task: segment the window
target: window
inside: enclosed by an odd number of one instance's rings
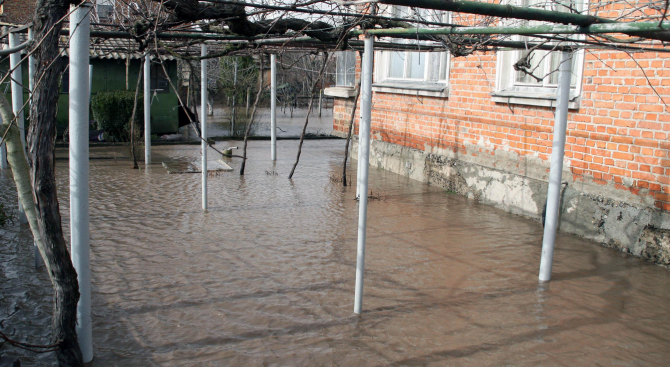
[[[355,75],[356,53],[355,51],[341,51],[336,53],[336,86],[341,87],[355,87]]]
[[[446,96],[448,81],[449,54],[445,52],[395,51],[383,51],[376,54],[376,67],[374,89],[383,92],[440,96]],[[413,19],[425,20],[435,22],[448,22],[448,14],[439,11],[401,6],[392,6],[389,11],[393,17],[405,18],[409,23]],[[405,44],[424,46],[436,44],[429,41],[419,41],[390,39],[384,41]],[[424,27],[420,23],[417,27]]]
[[[165,93],[169,92],[169,82],[166,76],[162,66],[160,65],[152,65],[151,70],[151,82],[150,87],[152,92]],[[165,69],[169,72],[169,68],[168,65],[165,65]]]
[[[96,11],[99,21],[113,21],[113,14],[114,10],[115,0],[96,0]]]
[[[558,68],[560,63],[561,53],[557,51],[534,50],[529,57],[527,72],[514,70],[514,64],[529,54],[529,50],[515,50],[511,51],[499,51],[498,56],[497,83],[496,92],[492,93],[495,102],[547,106],[555,106],[556,92],[558,81]],[[578,99],[581,89],[581,81],[583,65],[583,51],[574,52],[572,60],[572,71],[570,99],[570,108],[577,108],[579,103]],[[517,5],[525,7],[536,7],[556,11],[568,11],[572,8],[580,10],[584,4],[576,0],[568,0],[558,1],[548,4],[542,0],[518,0]],[[527,37],[517,36],[516,40],[521,41],[538,42]],[[536,25],[542,23],[525,21],[521,25]]]

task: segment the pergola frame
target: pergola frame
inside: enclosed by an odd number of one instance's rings
[[[419,0],[380,0],[381,4],[406,6],[487,16],[554,23],[546,25],[522,26],[471,27],[437,22],[417,21],[394,17],[323,10],[244,3],[221,0],[203,0],[212,3],[239,5],[270,10],[366,19],[406,22],[442,26],[435,28],[358,29],[349,31],[342,43],[326,42],[297,33],[293,35],[271,35],[253,37],[203,32],[164,32],[136,35],[124,31],[90,30],[90,3],[84,3],[72,12],[70,20],[72,30],[63,30],[63,34],[70,35],[70,161],[72,257],[79,276],[79,288],[82,294],[78,306],[78,336],[85,363],[93,358],[90,324],[90,294],[88,212],[88,103],[82,103],[90,98],[90,79],[87,49],[90,37],[109,38],[144,38],[202,43],[200,56],[187,55],[191,60],[198,59],[202,62],[202,189],[202,209],[207,210],[207,188],[206,93],[206,59],[211,56],[207,51],[207,45],[245,45],[237,50],[230,50],[229,55],[263,51],[274,53],[281,49],[303,50],[364,50],[362,66],[361,110],[359,144],[358,190],[360,195],[355,297],[354,313],[362,313],[362,307],[367,215],[367,198],[372,96],[372,68],[375,49],[382,50],[444,51],[445,47],[441,45],[420,46],[387,42],[374,42],[374,37],[388,37],[412,40],[439,40],[438,36],[486,36],[482,38],[461,38],[482,45],[478,50],[487,51],[503,48],[560,51],[562,55],[559,72],[558,101],[556,108],[545,226],[539,280],[550,281],[558,215],[561,179],[567,121],[572,51],[585,48],[607,48],[629,50],[668,52],[664,44],[642,47],[625,44],[592,44],[580,39],[560,39],[552,45],[494,39],[495,35],[524,35],[542,39],[559,35],[599,35],[612,33],[670,42],[670,24],[661,22],[621,22],[596,16],[469,1]],[[167,50],[155,49],[147,52],[144,66],[145,114],[145,131],[150,131],[150,107],[147,94],[150,78],[149,53],[161,53]],[[10,48],[0,51],[0,56],[13,55],[12,60],[21,59],[20,52],[32,44],[32,39],[19,45],[13,39]],[[16,114],[20,114],[22,93],[12,93]],[[272,57],[272,95],[276,96],[275,57]],[[151,144],[147,133],[145,157],[147,165],[151,163]],[[271,160],[276,159],[276,135],[273,131]],[[4,146],[0,151],[0,163],[5,163]],[[12,68],[15,72],[22,63],[12,62]],[[28,27],[21,27],[11,32],[26,32]],[[177,46],[171,53],[180,52]],[[29,78],[33,79],[34,67]]]

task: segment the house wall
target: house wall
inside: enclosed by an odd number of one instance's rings
[[[35,11],[35,0],[5,0],[2,6],[2,12],[0,15],[0,21],[3,22],[17,24],[24,24],[30,21],[34,15]]]
[[[108,90],[126,90],[126,61],[122,59],[91,59],[90,62],[93,68],[92,94]],[[153,98],[151,109],[151,120],[152,134],[174,133],[178,131],[178,99],[174,91],[167,93],[158,93]],[[69,111],[68,106],[69,102],[68,93],[60,93],[58,104],[58,130],[59,134],[63,132],[68,124]],[[140,65],[140,60],[131,60],[129,67],[129,86],[132,91],[136,87]],[[177,71],[176,62],[168,60],[170,77],[175,85],[177,84]]]
[[[670,54],[650,52],[628,54],[621,52],[591,51],[586,53],[581,98],[578,108],[569,111],[563,178],[568,184],[562,195],[560,230],[579,235],[659,263],[670,264],[670,160],[669,151],[670,115],[664,101],[670,104]],[[409,177],[445,188],[514,213],[537,219],[541,217],[545,203],[552,145],[554,116],[551,108],[493,102],[491,95],[495,87],[496,53],[486,53],[451,59],[449,98],[439,98],[373,92],[371,164]],[[346,134],[352,100],[337,98],[334,110],[334,134]],[[356,157],[357,144],[353,143],[352,157]]]

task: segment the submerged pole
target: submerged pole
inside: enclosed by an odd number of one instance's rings
[[[322,111],[323,93],[323,89],[320,89],[319,98],[318,116],[321,117],[322,117]]]
[[[80,297],[77,307],[77,323],[76,329],[84,363],[90,362],[93,358],[91,314],[89,205],[89,110],[88,106],[89,90],[89,73],[90,7],[90,3],[82,3],[77,7],[73,6],[70,16],[69,79],[69,133],[70,199],[71,253],[72,260],[78,276]]]
[[[144,82],[143,88],[144,100],[144,127],[145,149],[145,166],[151,165],[151,91],[150,87],[151,81],[151,76],[150,72],[151,64],[151,59],[148,53],[145,56],[145,61],[143,66]]]
[[[354,312],[359,315],[362,310],[363,284],[364,276],[365,250],[367,222],[367,198],[370,142],[371,111],[372,99],[372,77],[373,55],[373,36],[366,34],[364,42],[364,55],[362,68],[361,107],[362,114],[361,118],[359,147],[360,155],[359,177],[361,197],[359,201],[359,213],[357,253]]]
[[[10,67],[12,70],[11,75],[12,110],[16,118],[16,123],[20,131],[20,138],[25,153],[26,149],[25,124],[23,108],[24,101],[23,98],[23,83],[21,57],[21,51],[18,51],[10,55]],[[20,44],[19,33],[9,33],[9,48],[17,47]],[[20,223],[27,223],[27,218],[20,200],[18,203],[18,215]]]
[[[237,57],[234,62],[234,75],[233,86],[234,88],[232,106],[231,127],[231,136],[234,135],[235,118],[236,110],[235,106],[236,104],[236,98],[237,92],[236,88],[237,78],[238,68],[238,64]]]
[[[566,136],[570,82],[572,70],[572,53],[564,50],[561,54],[561,62],[559,68],[559,78],[557,94],[558,101],[555,111],[555,119],[549,181],[547,199],[546,218],[544,230],[539,278],[540,281],[549,281],[551,278],[554,251],[559,212],[561,182]]]
[[[271,151],[271,160],[276,162],[276,97],[276,55],[272,53],[271,58],[271,99]]]
[[[205,211],[207,208],[207,124],[206,120],[207,112],[207,59],[202,59],[201,62],[201,114],[200,112],[201,130],[202,166],[202,207]],[[201,56],[207,56],[207,46],[204,42],[201,47]]]

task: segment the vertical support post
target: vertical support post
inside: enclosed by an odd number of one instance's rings
[[[145,149],[145,166],[148,167],[151,163],[151,92],[150,86],[151,82],[151,76],[150,72],[151,64],[151,59],[148,52],[145,56],[143,70],[144,78],[143,82],[144,106],[144,127]]]
[[[323,116],[322,115],[322,111],[323,93],[323,89],[320,89],[319,94],[319,117]]]
[[[25,127],[23,106],[24,102],[23,95],[23,83],[21,57],[21,52],[19,51],[10,55],[10,67],[13,71],[11,73],[11,82],[12,104],[13,113],[16,117],[16,122],[20,132],[20,137],[25,154],[26,148]],[[17,46],[20,44],[19,33],[9,33],[9,47],[12,48]],[[20,201],[18,203],[18,215],[20,223],[27,223],[27,217]]]
[[[207,139],[207,123],[206,119],[207,113],[207,59],[201,59],[201,111],[200,115],[201,127],[202,168],[202,206],[203,210],[207,210],[207,146],[208,148]],[[201,56],[207,56],[207,46],[204,42],[201,47]]]
[[[233,96],[232,108],[231,125],[231,136],[233,135],[234,131],[235,122],[236,108],[235,109],[236,101],[236,97],[237,93],[236,86],[237,81],[238,65],[237,59],[236,57],[234,64],[234,76],[233,85],[234,89]]]
[[[7,155],[6,146],[4,142],[0,142],[0,169],[6,170],[8,167]],[[1,45],[2,49],[4,49],[5,45]],[[2,122],[2,118],[0,115],[0,123]]]
[[[558,99],[555,114],[555,122],[553,132],[553,141],[547,201],[546,216],[543,239],[539,279],[541,281],[549,281],[551,277],[556,234],[559,213],[561,181],[565,146],[570,86],[570,82],[572,70],[572,53],[564,50],[561,54],[561,62],[559,68],[559,78],[557,94]]]
[[[277,97],[276,92],[276,55],[272,53],[271,58],[271,99],[271,151],[271,160],[276,162],[276,101]]]
[[[246,109],[245,116],[248,116],[249,112],[250,102],[250,89],[248,86],[246,94]]]
[[[89,63],[89,96],[88,94],[89,100],[89,110],[90,108],[92,97],[92,88],[93,70],[93,65],[90,65]]]
[[[361,107],[362,115],[360,129],[360,134],[359,147],[361,160],[360,167],[359,176],[361,195],[359,205],[358,238],[357,253],[354,312],[359,315],[362,311],[363,286],[364,276],[365,250],[367,222],[367,198],[370,142],[371,111],[372,99],[372,77],[373,55],[373,36],[366,34],[364,41],[364,55],[362,68]]]
[[[84,363],[90,362],[93,358],[91,314],[90,261],[89,204],[89,108],[88,104],[89,92],[89,61],[90,15],[91,7],[90,3],[82,3],[77,7],[73,6],[70,16],[69,83],[69,134],[70,200],[71,253],[73,263],[78,275],[80,298],[77,307],[77,324],[76,329]]]

